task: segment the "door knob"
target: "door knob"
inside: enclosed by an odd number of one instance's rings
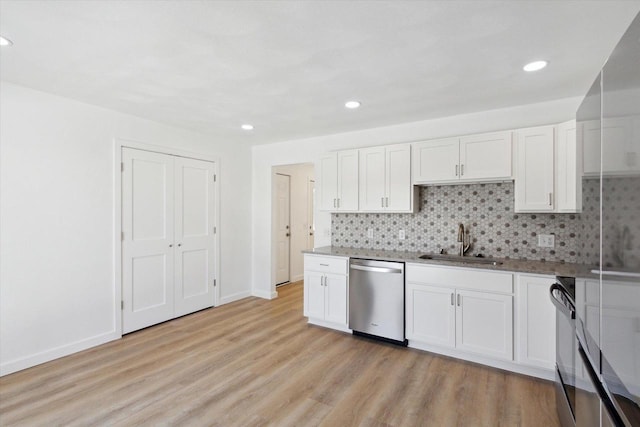
[[[173,244],[170,244],[169,247],[172,248],[173,246]]]
[[[180,244],[179,242],[178,247],[181,247],[181,243]]]
[[[290,235],[290,233],[286,233],[286,237],[289,237]]]

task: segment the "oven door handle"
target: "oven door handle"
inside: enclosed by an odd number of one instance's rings
[[[573,320],[576,318],[576,313],[575,306],[572,301],[571,297],[566,289],[562,285],[558,283],[553,283],[550,288],[550,295],[552,303],[556,306],[557,309],[570,319]],[[565,297],[565,301],[560,301],[553,291],[557,291]]]

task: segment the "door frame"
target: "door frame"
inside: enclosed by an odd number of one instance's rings
[[[122,160],[122,148],[129,148],[182,157],[213,162],[216,179],[214,183],[214,210],[215,214],[214,225],[216,229],[214,246],[215,250],[214,263],[216,285],[214,291],[214,307],[220,305],[221,295],[220,264],[220,236],[221,232],[220,223],[220,158],[216,155],[189,151],[171,147],[150,144],[122,138],[113,138],[113,176],[114,196],[113,203],[114,207],[113,216],[113,245],[114,249],[113,268],[114,272],[113,283],[114,330],[122,337],[122,311],[121,307],[122,295],[122,245],[121,241],[122,231],[122,172],[121,168]]]

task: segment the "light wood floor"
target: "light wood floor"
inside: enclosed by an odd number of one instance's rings
[[[553,426],[558,424],[552,383],[406,348],[402,348],[308,325],[302,314],[302,283],[278,287],[280,298],[270,301],[254,298],[203,311],[128,335],[120,340],[4,377],[0,379],[0,425],[195,425],[243,426],[262,425],[287,426]]]

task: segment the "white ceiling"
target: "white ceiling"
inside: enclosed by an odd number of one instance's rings
[[[0,0],[0,33],[15,44],[0,51],[0,77],[4,80],[166,123],[206,132],[219,139],[257,144],[327,134],[584,95],[610,52],[640,8],[639,1],[176,1],[60,0],[34,1]],[[523,64],[541,58],[551,62],[545,70],[532,74],[522,72]],[[346,110],[342,104],[351,98],[363,102],[359,110]],[[241,123],[254,123],[255,131],[240,131]]]

